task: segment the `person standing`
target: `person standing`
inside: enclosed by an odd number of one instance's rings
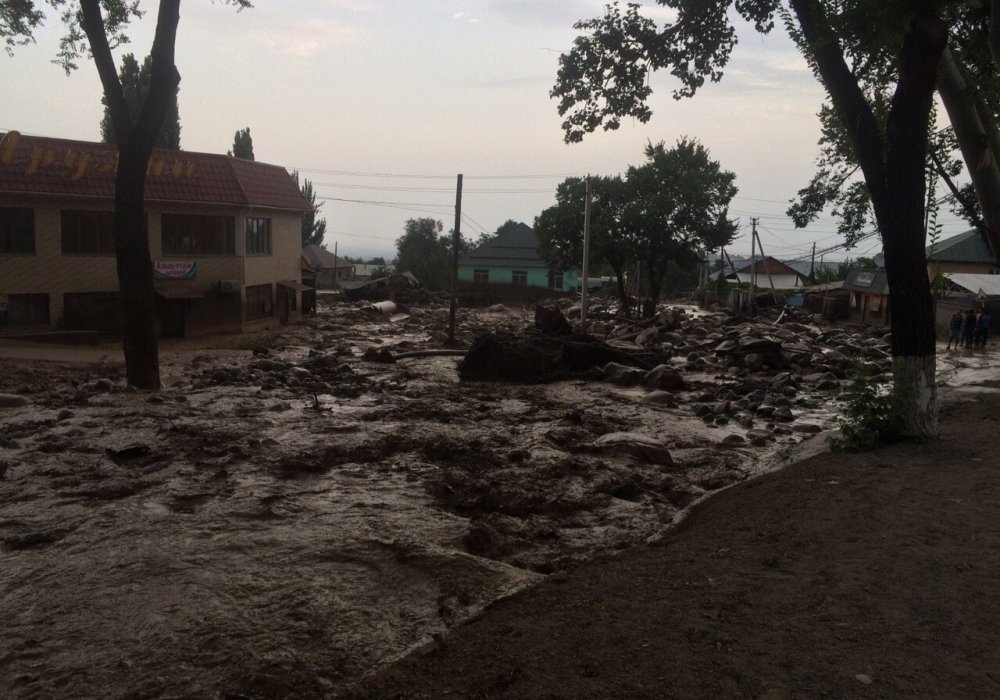
[[[983,308],[977,323],[977,331],[976,346],[985,349],[991,328],[992,324],[992,318],[987,309]]]
[[[961,310],[956,310],[955,314],[949,319],[948,329],[949,331],[949,337],[947,345],[947,349],[951,349],[953,341],[957,350],[961,346],[963,331],[963,316]]]
[[[973,309],[969,309],[964,319],[963,332],[963,346],[970,349],[973,347],[974,337],[977,325],[977,320]]]

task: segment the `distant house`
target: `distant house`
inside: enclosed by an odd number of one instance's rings
[[[798,269],[790,263],[783,262],[772,257],[768,256],[752,262],[748,261],[741,264],[735,263],[735,270],[727,265],[725,272],[725,278],[731,282],[738,284],[750,284],[755,270],[756,272],[756,287],[764,289],[772,287],[776,290],[788,290],[797,289],[808,286],[811,282],[807,273]]]
[[[338,257],[320,245],[312,244],[302,247],[302,260],[315,273],[316,289],[339,289],[342,282],[350,280],[354,277],[355,264],[342,259]]]
[[[973,229],[947,239],[927,248],[928,275],[932,279],[940,273],[1000,274],[1000,268],[983,234],[977,229]]]
[[[842,288],[850,292],[849,301],[849,317],[851,321],[873,325],[889,325],[890,316],[889,303],[889,289],[885,269],[869,269],[851,268],[848,272],[847,277],[843,283]]]
[[[564,292],[574,291],[577,286],[577,271],[572,269],[553,272],[538,253],[538,241],[532,228],[522,223],[481,246],[459,260],[458,278],[460,283],[480,287],[501,285],[516,288],[525,287],[540,288]]]

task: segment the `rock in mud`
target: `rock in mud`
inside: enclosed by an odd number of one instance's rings
[[[642,380],[643,385],[660,390],[667,391],[675,390],[684,388],[686,384],[685,380],[677,370],[668,365],[661,364],[649,371]]]
[[[32,403],[28,397],[16,394],[12,394],[0,393],[0,408],[8,408],[19,407],[29,405]]]
[[[768,441],[774,437],[773,433],[769,430],[758,428],[747,430],[746,437],[753,446],[764,446]]]
[[[737,434],[729,434],[720,441],[720,445],[724,447],[732,447],[744,445],[746,442],[745,438]]]
[[[645,371],[614,362],[610,362],[602,370],[605,378],[612,383],[621,386],[634,386],[640,384],[646,375]]]
[[[592,448],[601,452],[618,455],[627,455],[647,463],[668,466],[672,466],[674,462],[668,448],[649,436],[638,433],[616,432],[603,435],[593,442]]]
[[[672,394],[661,390],[654,390],[643,397],[642,402],[644,403],[658,405],[676,405],[676,402]]]

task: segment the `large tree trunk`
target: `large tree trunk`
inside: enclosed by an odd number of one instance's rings
[[[157,339],[155,330],[153,276],[144,209],[145,176],[152,150],[180,81],[174,61],[174,52],[180,0],[160,0],[156,29],[151,54],[151,75],[149,91],[135,123],[129,113],[107,37],[100,0],[81,0],[82,26],[86,34],[105,94],[119,152],[118,171],[116,177],[114,230],[123,326],[123,343],[128,383],[142,389],[153,390],[160,388]]]
[[[123,343],[128,383],[139,388],[154,390],[160,387],[158,356],[158,344],[155,325],[154,286],[144,203],[145,178],[149,155],[129,145],[120,145],[118,173],[116,179],[114,229],[117,268],[123,326]]]
[[[901,398],[905,436],[920,438],[934,437],[937,432],[937,410],[935,376],[934,308],[926,269],[924,215],[924,165],[926,159],[930,110],[938,67],[947,39],[947,28],[937,15],[933,0],[916,0],[913,19],[906,32],[900,59],[900,76],[891,105],[884,139],[874,114],[847,62],[821,5],[813,0],[790,0],[804,35],[810,45],[821,77],[855,147],[870,194],[884,247],[886,269],[890,292],[894,392]]]

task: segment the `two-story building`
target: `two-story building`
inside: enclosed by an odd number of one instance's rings
[[[282,167],[221,155],[156,149],[149,162],[145,192],[146,226],[155,280],[159,328],[164,336],[183,336],[266,327],[298,318],[301,312],[301,214],[310,207],[287,171]],[[113,145],[8,133],[0,135],[0,333],[39,328],[90,329],[113,333],[121,329],[114,240],[112,232],[114,185],[118,154]]]

